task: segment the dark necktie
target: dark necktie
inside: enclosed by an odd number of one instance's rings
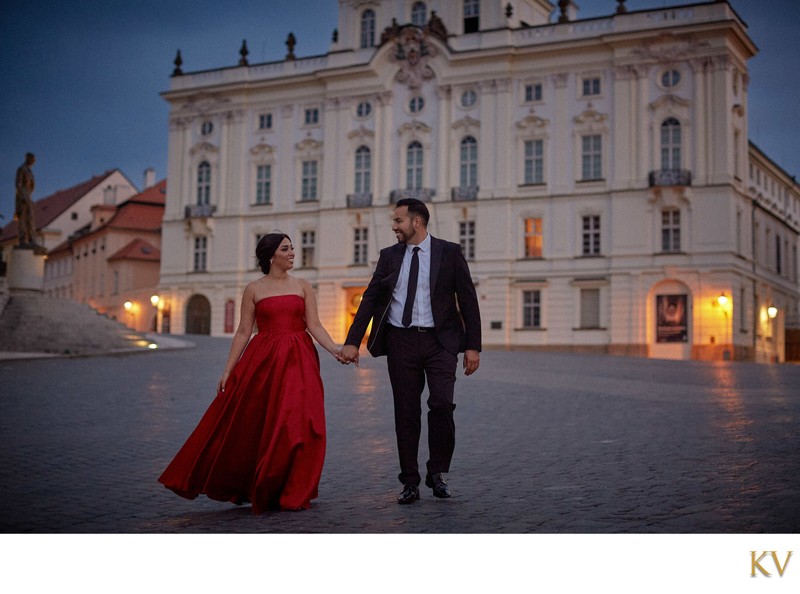
[[[402,319],[402,323],[405,328],[411,326],[413,308],[414,304],[418,278],[419,268],[419,263],[418,252],[420,249],[418,246],[413,248],[413,253],[411,261],[406,298]]]

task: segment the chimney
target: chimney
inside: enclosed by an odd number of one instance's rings
[[[155,184],[155,172],[153,168],[147,168],[144,172],[144,189],[151,187]]]

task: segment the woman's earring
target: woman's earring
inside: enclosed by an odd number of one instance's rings
[[[271,260],[270,258],[270,264],[274,263],[273,262],[272,258]]]

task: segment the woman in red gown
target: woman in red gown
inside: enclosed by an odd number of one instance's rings
[[[288,236],[274,232],[261,239],[256,249],[256,256],[264,276],[246,286],[242,297],[240,322],[233,339],[228,360],[217,387],[217,395],[194,431],[158,480],[179,495],[192,499],[203,493],[212,499],[240,504],[251,501],[254,514],[274,509],[305,510],[317,495],[325,455],[326,439],[323,392],[318,355],[310,336],[339,360],[340,350],[320,323],[313,289],[307,281],[288,275],[294,260],[293,246]],[[251,339],[254,322],[259,330]]]

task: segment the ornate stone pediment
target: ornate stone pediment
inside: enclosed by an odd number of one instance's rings
[[[411,121],[413,122],[408,122],[400,126],[397,133],[402,136],[407,134],[416,138],[423,134],[431,134],[432,129],[424,123],[416,120]]]
[[[591,108],[586,110],[574,118],[574,122],[578,124],[591,125],[597,125],[605,123],[608,118],[607,114],[602,114]]]
[[[437,55],[438,49],[429,42],[429,37],[424,30],[414,26],[405,26],[397,29],[389,28],[384,32],[382,43],[390,43],[394,45],[393,49],[389,57],[390,62],[397,64],[400,68],[394,78],[399,82],[406,85],[410,89],[417,89],[426,81],[434,78],[435,74],[429,63],[431,58]]]
[[[215,154],[219,152],[219,148],[212,144],[206,141],[203,141],[198,143],[191,148],[189,152],[192,156],[202,153],[207,154]]]
[[[322,142],[316,140],[312,138],[307,138],[295,144],[295,148],[299,151],[303,151],[309,153],[321,150],[322,146]]]
[[[655,111],[656,110],[666,108],[666,109],[687,108],[690,106],[690,102],[687,100],[672,94],[666,94],[661,96],[649,105],[650,109]]]
[[[475,119],[468,116],[465,116],[451,125],[454,130],[462,130],[467,133],[480,129],[480,121]]]
[[[375,134],[374,131],[367,129],[362,125],[357,129],[352,131],[346,136],[351,140],[356,139],[360,141],[364,141],[368,138],[374,138]]]
[[[255,157],[260,157],[264,158],[272,156],[274,153],[274,147],[266,143],[260,143],[250,148],[250,153]]]
[[[530,114],[521,120],[516,124],[517,128],[524,130],[528,129],[533,130],[539,129],[540,130],[546,128],[549,122],[549,120],[544,119],[534,114]]]

